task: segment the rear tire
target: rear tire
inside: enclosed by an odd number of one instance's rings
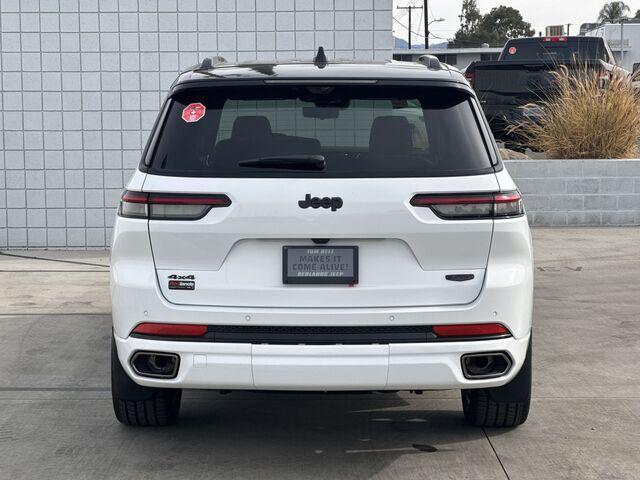
[[[111,356],[111,376],[112,398],[115,416],[120,423],[129,426],[164,426],[172,423],[177,419],[180,409],[182,389],[153,388],[140,386],[131,380],[123,368],[118,357],[114,339],[112,337]]]
[[[462,401],[464,414],[468,423],[480,427],[515,427],[524,423],[527,419],[530,407],[532,371],[532,342],[530,341],[524,363],[520,371],[511,382],[501,387],[478,389],[462,390]]]

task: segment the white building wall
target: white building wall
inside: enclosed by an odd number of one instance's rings
[[[457,62],[454,66],[460,69],[464,69],[471,63],[475,61],[481,61],[481,55],[472,53],[462,53],[457,55]]]
[[[624,23],[622,30],[620,24],[604,24],[593,30],[586,33],[587,36],[593,36],[604,37],[607,41],[616,59],[617,63],[627,70],[632,71],[634,63],[640,62],[640,23]]]
[[[0,0],[0,248],[103,248],[109,245],[115,209],[123,188],[139,160],[140,153],[166,91],[178,72],[207,56],[218,54],[230,60],[312,58],[318,45],[324,46],[329,58],[391,59],[392,45],[392,0],[33,0]]]
[[[434,55],[451,65],[461,70],[469,66],[469,64],[475,61],[481,61],[483,55],[491,55],[497,58],[503,48],[483,47],[471,48],[429,49],[395,49],[393,53],[395,58],[400,59],[416,61],[421,55]]]

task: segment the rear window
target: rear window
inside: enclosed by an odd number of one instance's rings
[[[517,41],[511,41],[507,43],[504,49],[503,60],[511,60],[515,61],[528,60],[541,60],[550,62],[573,63],[578,63],[590,60],[600,60],[609,61],[608,54],[601,39],[585,37],[577,39],[573,38],[564,40],[560,40],[561,37],[546,37],[550,39],[546,41],[544,36],[533,40]]]
[[[468,94],[449,88],[391,87],[376,85],[296,86],[266,85],[253,87],[217,87],[205,90],[188,90],[173,97],[150,164],[150,172],[172,175],[220,177],[319,177],[338,178],[361,177],[413,177],[466,175],[494,171]],[[306,161],[314,162],[314,168],[306,168]]]

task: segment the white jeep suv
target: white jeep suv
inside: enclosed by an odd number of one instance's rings
[[[532,253],[529,229],[518,190],[503,166],[476,97],[462,75],[431,57],[416,63],[392,62],[374,63],[326,62],[321,51],[313,62],[231,64],[209,59],[179,76],[172,86],[144,152],[142,160],[122,197],[113,234],[111,277],[113,312],[112,381],[113,404],[118,421],[130,425],[164,425],[178,417],[182,389],[325,391],[379,391],[461,389],[464,415],[474,425],[511,427],[526,421],[531,389]]]

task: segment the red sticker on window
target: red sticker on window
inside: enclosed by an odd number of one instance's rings
[[[206,108],[203,104],[199,103],[191,103],[184,108],[182,114],[182,118],[185,122],[190,123],[196,122],[203,118],[206,112]]]
[[[517,51],[517,48],[515,47],[510,47],[508,51],[508,52],[510,55],[514,55]]]

